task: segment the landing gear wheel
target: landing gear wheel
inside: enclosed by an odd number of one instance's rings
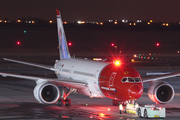
[[[118,106],[119,105],[119,101],[117,100],[113,100],[113,104],[114,106]]]
[[[58,102],[58,106],[63,106],[65,102],[64,101],[63,99],[59,99]]]
[[[71,99],[66,99],[65,102],[66,107],[67,106],[71,106]]]
[[[144,118],[148,118],[147,111],[146,109],[144,112]]]
[[[141,117],[141,111],[139,107],[138,112],[138,116]]]

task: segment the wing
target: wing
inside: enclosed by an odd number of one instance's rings
[[[0,75],[2,75],[4,77],[12,77],[19,78],[23,79],[32,80],[36,82],[36,84],[38,84],[42,82],[50,82],[54,83],[58,85],[69,87],[77,89],[84,89],[82,88],[87,87],[88,83],[83,82],[79,81],[78,82],[76,81],[71,80],[64,78],[57,79],[55,78],[46,78],[36,77],[30,76],[20,75],[5,73],[1,73],[0,71]]]
[[[161,80],[174,77],[180,76],[180,72],[175,72],[177,73],[173,73],[161,75],[151,77],[143,78],[143,82],[145,83],[146,82],[151,82],[159,80]]]
[[[43,65],[39,64],[29,63],[31,62],[26,62],[15,60],[4,58],[3,57],[4,60],[14,62],[23,64],[33,66],[42,68],[50,70],[55,71],[54,67],[52,66]]]

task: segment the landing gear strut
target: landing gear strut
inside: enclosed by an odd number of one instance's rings
[[[119,100],[113,100],[113,104],[114,106],[118,106],[119,104]]]
[[[67,106],[71,106],[71,99],[64,99],[66,100],[62,99],[59,99],[58,102],[58,106],[65,106],[63,105]]]
[[[69,88],[67,87],[63,87],[61,95],[62,95],[58,101],[58,106],[65,106],[63,105],[67,106],[71,106],[71,99],[68,99],[67,96],[71,93],[76,91],[76,89]]]

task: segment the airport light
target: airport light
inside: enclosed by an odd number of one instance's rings
[[[167,24],[166,22],[166,26],[169,26],[168,22]]]
[[[146,23],[149,25],[150,25],[150,22]]]
[[[18,23],[21,23],[21,20],[17,20]]]
[[[72,46],[72,43],[70,42],[69,41],[68,46]]]
[[[177,51],[178,55],[180,52],[180,51]]]
[[[53,23],[52,19],[51,21],[50,19],[49,23]]]
[[[161,45],[158,43],[156,43],[156,46],[159,47]]]
[[[32,21],[32,24],[36,23],[34,22],[36,21]]]
[[[141,20],[137,20],[137,23],[142,22]]]
[[[117,21],[115,21],[114,24],[117,24]]]
[[[129,25],[132,25],[132,23],[129,23]]]
[[[17,41],[16,44],[19,45],[21,44],[20,41]]]
[[[151,24],[153,21],[154,20],[150,20]]]
[[[134,27],[136,24],[137,23],[133,23]]]
[[[62,22],[65,24],[67,24],[67,22]]]
[[[111,46],[114,47],[116,45],[113,43],[111,43]]]
[[[0,20],[0,23],[4,22],[2,21],[4,20]]]
[[[4,22],[5,23],[7,23],[6,19]]]

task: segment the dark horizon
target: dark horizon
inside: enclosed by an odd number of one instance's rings
[[[110,19],[117,20],[115,19],[119,20],[126,19],[131,21],[135,21],[139,19],[144,20],[149,20],[151,19],[156,22],[162,21],[167,22],[176,22],[180,21],[180,16],[178,15],[180,11],[179,7],[180,1],[174,0],[168,1],[170,0],[153,0],[149,1],[139,0],[134,1],[130,0],[123,1],[119,0],[112,0],[114,1],[106,0],[98,0],[100,1],[92,0],[88,1],[80,0],[76,1],[68,0],[52,0],[54,1],[48,0],[38,0],[38,2],[35,0],[1,0],[0,9],[0,19],[8,18],[14,20],[16,20],[25,17],[35,17],[47,20],[51,20],[56,21],[56,14],[55,10],[56,8],[60,10],[62,15],[63,21],[76,21],[80,20],[89,21],[106,21]]]

